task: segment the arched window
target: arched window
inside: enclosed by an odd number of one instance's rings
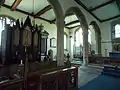
[[[89,28],[88,33],[88,41],[89,45],[88,43],[89,50],[89,54],[91,51],[91,43],[92,45],[91,38],[92,38],[91,35],[91,30]]]
[[[89,28],[88,33],[88,41],[90,45],[91,43],[91,32]]]
[[[67,36],[68,35],[64,34],[64,49],[67,49]]]
[[[81,27],[80,29],[75,32],[75,41],[74,54],[74,58],[80,58],[78,57],[82,56],[83,52],[83,31]]]
[[[9,25],[12,26],[15,24],[15,19],[5,16],[0,16],[0,45],[1,43],[1,36],[2,30],[6,29],[5,28],[6,23],[7,24],[11,24]]]
[[[78,31],[77,30],[75,34],[76,38],[76,47],[79,47],[81,44],[83,47],[83,32],[81,27]]]
[[[115,27],[115,38],[120,38],[120,24],[116,24]]]

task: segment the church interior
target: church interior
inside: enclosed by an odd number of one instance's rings
[[[0,0],[0,90],[120,90],[120,84],[119,86],[120,78],[120,0]]]

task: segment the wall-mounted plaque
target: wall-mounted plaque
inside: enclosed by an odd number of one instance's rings
[[[57,43],[56,38],[51,38],[50,41],[50,47],[56,48]]]

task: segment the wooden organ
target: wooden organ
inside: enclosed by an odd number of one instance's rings
[[[70,90],[71,85],[72,86],[75,88],[77,88],[78,84],[78,68],[76,67],[66,67],[58,68],[56,62],[56,61],[51,62],[53,61],[47,62],[41,61],[41,56],[46,56],[47,54],[47,39],[49,34],[47,31],[43,30],[43,26],[41,24],[40,26],[36,25],[33,26],[29,17],[30,16],[28,16],[24,24],[21,21],[21,25],[18,19],[16,22],[16,26],[15,24],[12,28],[10,25],[6,25],[6,26],[5,30],[2,31],[2,46],[1,44],[2,52],[2,61],[0,67],[0,90],[2,89],[5,90]]]
[[[36,24],[36,26],[32,26],[31,21],[29,17],[28,16],[24,24],[25,25],[20,25],[20,23],[18,19],[16,22],[16,26],[15,24],[12,28],[10,25],[6,25],[5,30],[2,31],[2,40],[1,38],[2,46],[1,44],[2,51],[1,49],[2,53],[2,64],[6,65],[13,64],[20,64],[20,62],[22,59],[24,63],[25,57],[25,53],[24,48],[25,50],[25,44],[27,45],[27,49],[28,57],[29,61],[33,61],[33,62],[37,60],[38,61],[42,60],[41,59],[41,55],[45,55],[45,54],[47,51],[47,38],[49,34],[48,32],[44,30],[44,31],[42,30],[43,26],[41,27],[40,25],[39,28]]]

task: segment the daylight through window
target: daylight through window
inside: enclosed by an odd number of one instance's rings
[[[115,38],[120,38],[120,24],[116,24],[115,27]]]

